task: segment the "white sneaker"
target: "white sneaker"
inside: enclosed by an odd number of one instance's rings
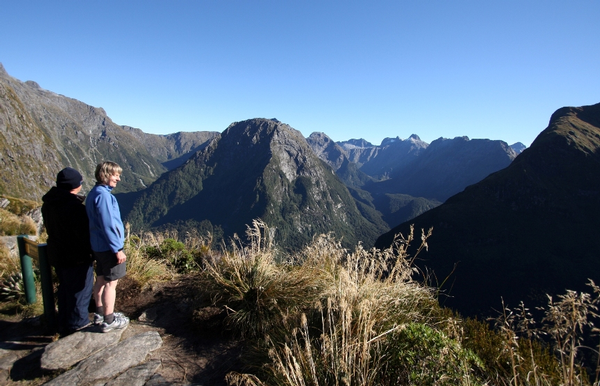
[[[108,324],[106,322],[102,322],[100,328],[103,333],[111,331],[115,329],[122,329],[127,327],[129,323],[129,318],[126,317],[122,314],[118,313],[114,313],[114,319],[112,323]]]
[[[93,320],[93,324],[97,326],[101,325],[104,321],[104,316],[97,313],[94,313]],[[124,316],[122,313],[118,312],[114,312],[114,315],[117,316],[117,315]]]
[[[97,314],[99,313],[94,313],[93,318],[93,324],[99,326],[97,325],[101,325],[104,321],[104,319],[103,315]]]

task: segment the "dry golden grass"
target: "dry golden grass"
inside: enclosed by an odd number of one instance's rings
[[[127,237],[125,243],[124,251],[127,257],[127,273],[128,277],[138,283],[142,288],[152,281],[158,281],[167,280],[173,278],[175,274],[168,266],[166,261],[157,259],[150,258],[146,252],[149,246],[154,245],[158,239],[164,238],[162,234],[147,233],[140,237],[135,235],[131,235],[129,224],[126,224]]]
[[[321,235],[297,255],[277,264],[274,258],[276,251],[268,240],[269,230],[265,224],[256,221],[249,230],[249,243],[245,248],[236,247],[229,254],[210,266],[207,280],[212,281],[215,304],[224,304],[231,310],[230,319],[234,327],[246,332],[251,329],[260,349],[267,351],[269,359],[257,373],[249,374],[231,373],[228,378],[230,384],[261,385],[356,385],[415,384],[411,377],[414,373],[396,359],[399,337],[407,330],[412,331],[422,326],[435,334],[435,339],[445,344],[449,354],[436,361],[430,360],[427,367],[420,363],[419,370],[427,373],[420,378],[434,381],[441,385],[476,384],[475,376],[471,374],[471,362],[476,362],[476,357],[461,347],[452,322],[441,318],[442,313],[437,305],[435,291],[412,280],[413,271],[405,247],[414,239],[411,233],[406,240],[398,239],[395,247],[385,250],[366,250],[359,245],[352,253],[342,247],[341,243],[331,235]],[[422,354],[426,356],[439,351],[440,344],[432,340],[432,347]],[[244,315],[254,314],[252,318],[239,318],[240,313]],[[439,372],[440,367],[448,371],[444,373]],[[273,288],[286,288],[276,292]],[[416,339],[427,340],[423,335]],[[426,246],[426,234],[422,242]]]
[[[0,239],[0,279],[8,276],[12,274],[20,271],[20,264],[17,258],[10,255],[10,251],[4,242]]]
[[[127,234],[128,275],[142,286],[156,280],[169,280],[178,274],[173,261],[192,256],[204,296],[227,311],[226,324],[251,346],[244,357],[253,367],[246,373],[230,373],[226,380],[232,385],[482,385],[530,386],[563,385],[599,386],[598,343],[590,344],[588,338],[600,332],[597,327],[600,288],[591,282],[591,293],[568,291],[563,295],[549,299],[547,307],[541,310],[544,319],[536,320],[522,303],[516,310],[505,307],[495,321],[495,327],[473,320],[465,320],[438,305],[437,290],[414,280],[413,256],[407,254],[408,245],[415,240],[413,233],[396,239],[394,246],[386,250],[366,249],[359,245],[352,251],[343,248],[332,234],[320,235],[295,255],[283,255],[273,243],[274,231],[261,221],[256,221],[248,228],[246,241],[236,237],[220,253],[210,249],[211,239],[192,232],[182,236],[172,233],[147,233],[140,236]],[[0,244],[0,270],[12,272],[18,263],[6,258]],[[18,312],[29,315],[36,307],[20,306]],[[428,232],[421,235],[421,249],[427,247]]]
[[[253,343],[252,358],[246,358],[256,367],[249,373],[230,373],[227,378],[230,385],[501,385],[511,386],[580,385],[599,385],[598,380],[593,380],[594,363],[586,368],[581,354],[582,350],[595,351],[598,347],[585,347],[583,339],[594,331],[600,290],[592,284],[593,294],[568,292],[556,301],[550,300],[542,321],[535,322],[524,306],[515,311],[505,308],[496,329],[490,329],[486,323],[463,319],[438,306],[436,289],[413,281],[412,256],[407,256],[407,246],[414,241],[413,233],[397,239],[394,247],[386,250],[366,250],[359,245],[354,251],[348,251],[331,235],[321,235],[297,255],[282,258],[269,237],[272,233],[264,223],[255,222],[248,230],[248,244],[237,241],[221,258],[211,261],[205,273],[203,287],[209,291],[215,305],[221,305],[229,311],[228,321],[233,329]],[[428,232],[421,235],[421,249],[427,247]]]
[[[508,380],[501,384],[518,386],[539,385],[600,385],[599,344],[594,347],[587,346],[591,337],[597,337],[600,331],[596,326],[599,321],[600,289],[594,282],[590,280],[591,293],[567,290],[565,294],[557,296],[557,300],[548,295],[548,305],[539,309],[544,315],[541,320],[535,320],[527,307],[522,303],[514,310],[505,305],[499,316],[494,319],[497,331],[504,337],[502,347],[510,361]],[[548,353],[554,354],[553,361],[548,361]],[[547,348],[540,350],[540,341]],[[589,360],[595,357],[595,362]]]
[[[36,208],[40,208],[41,204],[35,201],[13,197],[10,196],[0,195],[0,198],[4,198],[8,200],[8,205],[4,208],[8,211],[19,216],[25,214],[31,210]]]
[[[24,215],[19,216],[9,211],[4,209],[0,209],[0,235],[19,235],[23,234],[28,235],[33,235],[37,234],[37,230],[35,222],[28,216]]]

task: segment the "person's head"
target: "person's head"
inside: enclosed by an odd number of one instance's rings
[[[61,170],[57,175],[56,182],[56,186],[60,189],[66,190],[72,192],[77,193],[81,190],[83,179],[82,175],[76,170],[70,167],[68,167]]]
[[[105,161],[97,165],[95,172],[95,177],[97,182],[101,184],[109,186],[114,188],[120,180],[120,176],[122,169],[119,165],[113,162],[109,161]]]

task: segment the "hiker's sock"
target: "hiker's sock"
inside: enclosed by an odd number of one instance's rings
[[[112,313],[108,315],[104,315],[104,322],[107,324],[112,324],[115,318],[114,313]]]
[[[96,307],[96,313],[100,315],[104,315],[104,307],[102,306],[98,307]]]

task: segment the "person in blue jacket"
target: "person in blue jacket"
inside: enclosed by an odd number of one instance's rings
[[[93,292],[97,310],[94,316],[94,323],[100,326],[100,330],[104,332],[127,327],[129,319],[122,314],[115,312],[116,289],[119,279],[126,275],[126,256],[123,251],[125,235],[118,202],[111,192],[120,180],[122,169],[118,164],[107,160],[97,165],[95,173],[96,185],[89,193],[86,200],[86,210],[88,214],[91,246],[96,262],[96,281],[94,285]]]

